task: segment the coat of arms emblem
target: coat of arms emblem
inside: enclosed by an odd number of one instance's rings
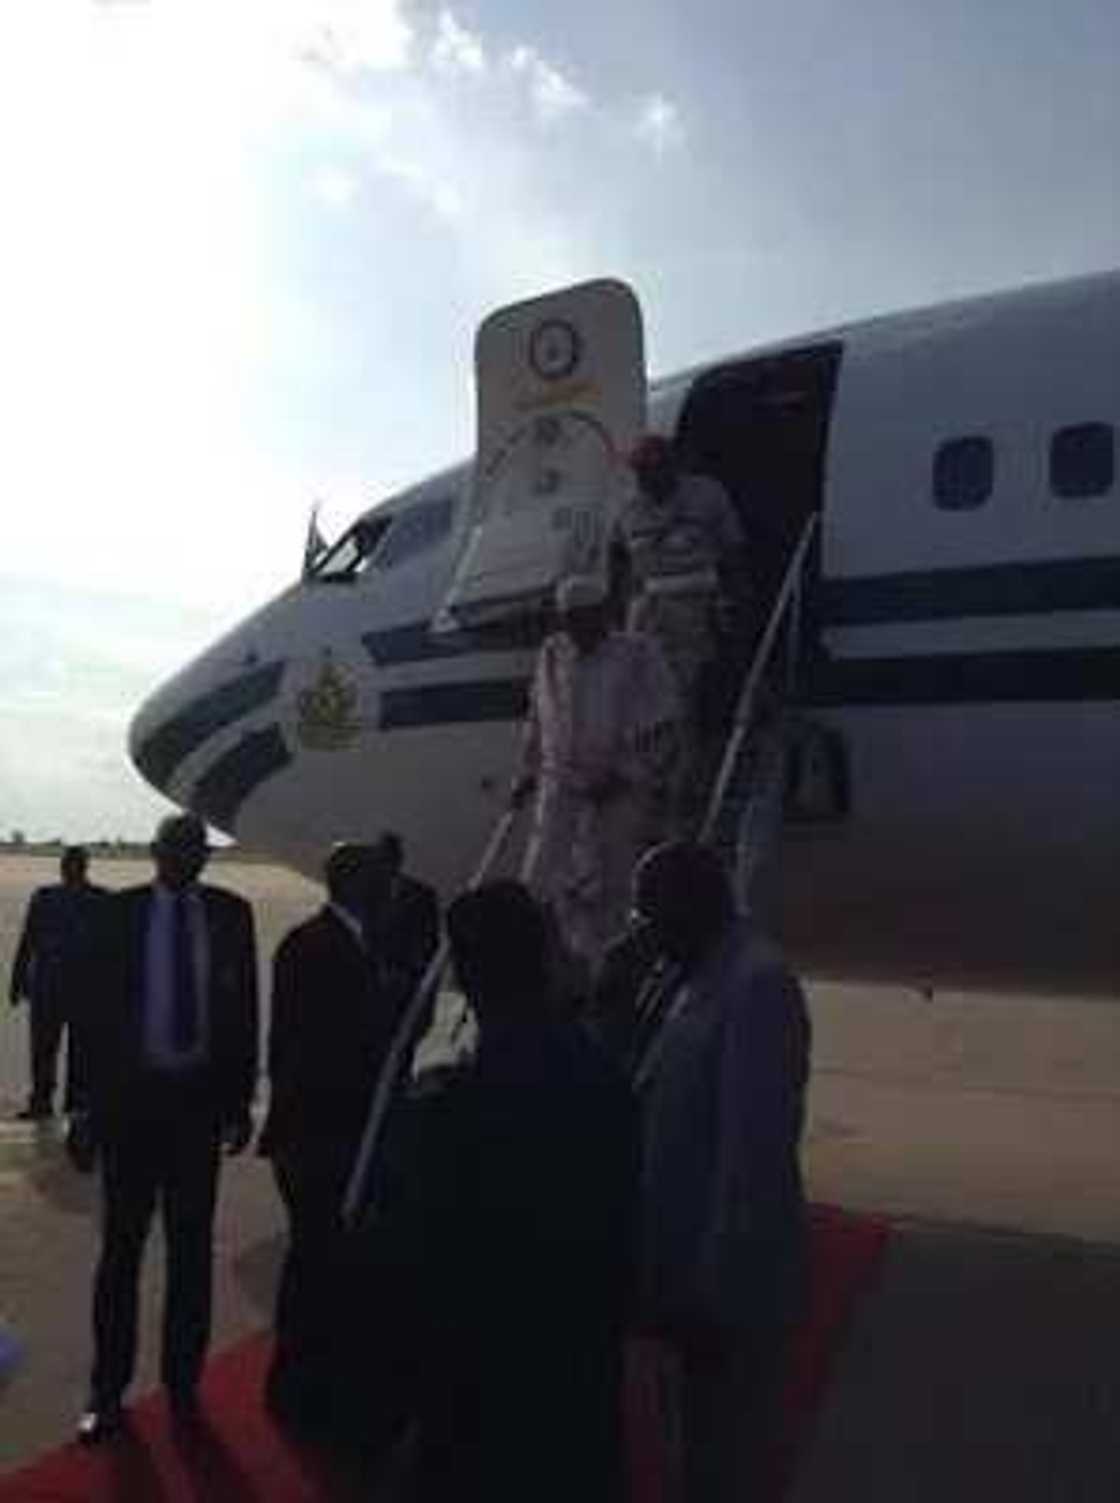
[[[337,663],[329,650],[324,650],[318,673],[311,685],[296,696],[297,732],[300,741],[305,747],[315,750],[338,750],[350,745],[361,732],[361,721],[358,711],[359,693],[356,685]]]

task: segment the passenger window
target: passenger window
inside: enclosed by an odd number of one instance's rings
[[[993,491],[995,466],[994,447],[990,439],[980,434],[950,440],[942,444],[935,453],[933,467],[933,492],[935,504],[942,509],[955,511],[977,509],[989,499]]]
[[[451,530],[453,511],[453,498],[446,497],[433,501],[421,503],[397,514],[390,529],[373,562],[377,570],[390,570],[405,562],[413,559],[437,545]]]
[[[1089,422],[1060,429],[1053,434],[1050,446],[1050,481],[1053,492],[1063,499],[1079,499],[1103,495],[1113,489],[1115,474],[1115,438],[1113,426],[1103,422]]]

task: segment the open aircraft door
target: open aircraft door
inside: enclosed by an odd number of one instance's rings
[[[470,520],[463,550],[435,626],[440,631],[482,627],[535,612],[547,604],[558,580],[572,574],[600,574],[606,582],[611,526],[625,497],[626,457],[644,425],[646,385],[641,314],[635,294],[621,281],[598,280],[501,309],[484,321],[475,340],[478,420],[476,463]]]

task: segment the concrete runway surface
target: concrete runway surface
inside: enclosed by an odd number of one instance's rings
[[[811,1193],[818,1199],[885,1214],[897,1224],[880,1287],[862,1305],[795,1491],[796,1503],[849,1499],[889,1503],[992,1497],[1043,1503],[1115,1503],[1120,1486],[1120,1006],[1063,1000],[936,996],[831,986],[812,988],[815,1063],[807,1163]],[[96,1187],[70,1170],[54,1132],[5,1123],[0,1131],[0,1314],[27,1349],[23,1366],[0,1396],[0,1469],[67,1438],[83,1399],[89,1355],[89,1283],[96,1246]],[[284,1224],[266,1165],[248,1155],[226,1166],[218,1221],[215,1341],[219,1345],[268,1321]],[[318,890],[292,874],[262,865],[217,864],[209,875],[253,900],[264,959],[285,929],[317,905]],[[54,861],[0,857],[0,970],[4,982],[30,887],[54,879]],[[9,1119],[26,1091],[26,1022],[4,1005],[0,1015],[0,1115]],[[147,1262],[140,1388],[154,1383],[161,1271],[157,1237]],[[96,878],[113,887],[146,878],[145,863],[95,862]]]

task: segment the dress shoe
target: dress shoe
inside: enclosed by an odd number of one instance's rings
[[[53,1116],[53,1110],[50,1106],[36,1105],[32,1104],[26,1107],[16,1114],[16,1120],[20,1121],[37,1122],[50,1120]]]
[[[118,1403],[99,1406],[92,1406],[80,1416],[77,1428],[77,1438],[80,1443],[86,1445],[96,1445],[119,1433],[125,1422],[124,1411]]]
[[[83,1115],[75,1114],[70,1119],[64,1143],[64,1149],[72,1165],[79,1173],[90,1174],[95,1166],[97,1157],[97,1144],[88,1118]]]

